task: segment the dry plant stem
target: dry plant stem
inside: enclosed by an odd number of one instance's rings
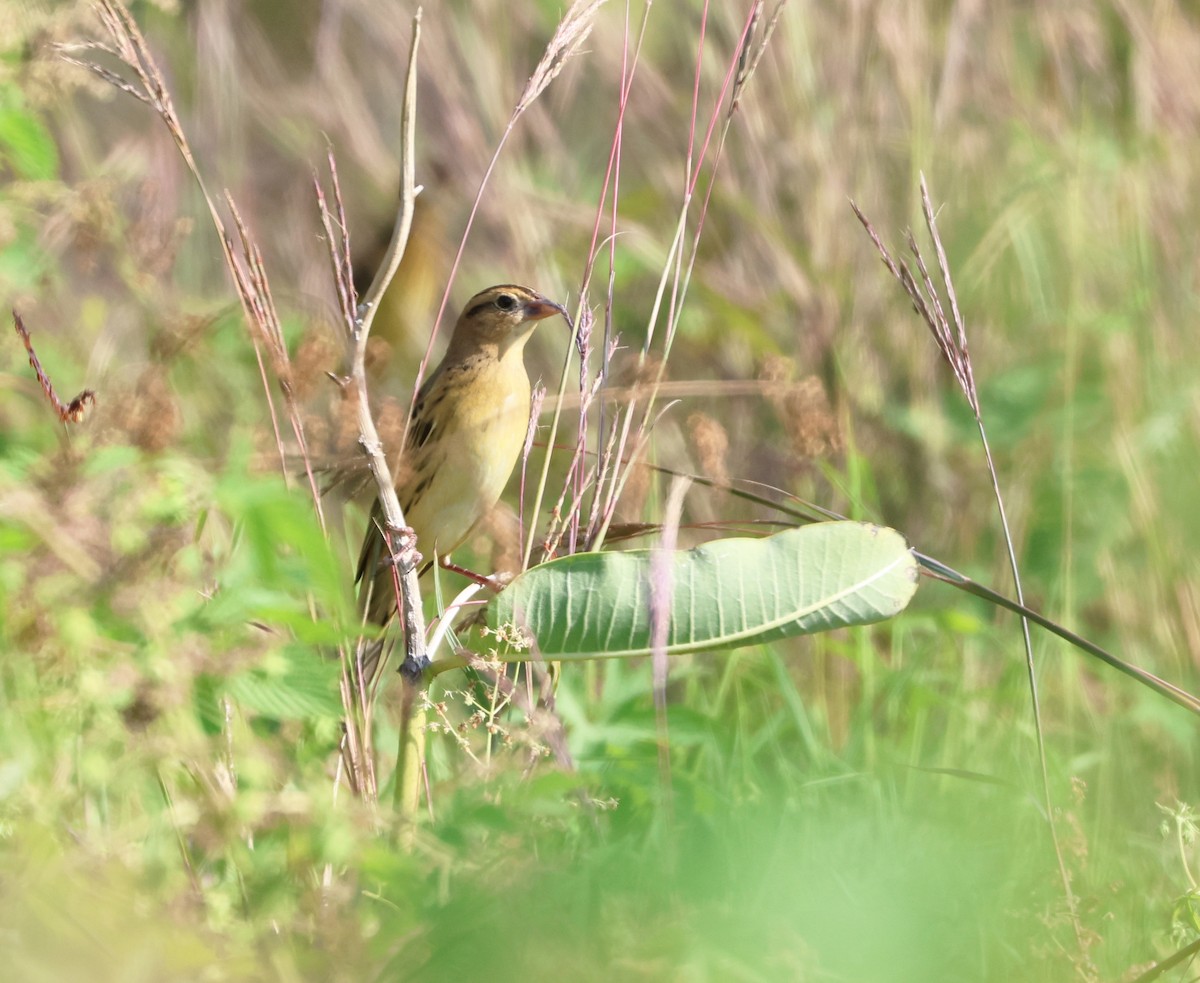
[[[235,249],[190,148],[161,73],[133,17],[118,0],[99,0],[96,10],[114,46],[97,43],[62,48],[64,59],[93,73],[115,87],[149,105],[162,120],[203,197],[241,301],[250,329],[285,480],[289,478],[279,422],[259,344],[264,343],[288,406],[290,421],[303,459],[316,512],[324,528],[319,492],[312,470],[302,420],[291,390],[288,356],[259,251],[227,192],[226,196],[241,243],[241,256]],[[76,49],[99,51],[115,58],[135,75],[136,84],[94,62],[80,60],[64,53]]]
[[[526,83],[482,177],[457,249],[435,319],[433,330],[419,368],[405,430],[411,423],[415,402],[447,307],[454,282],[470,233],[484,194],[501,154],[521,117],[565,67],[568,60],[575,55],[590,33],[596,13],[605,0],[574,0],[562,18],[533,72]]]
[[[421,763],[424,752],[425,720],[416,698],[429,662],[426,652],[425,625],[418,579],[418,563],[413,549],[397,549],[406,525],[387,458],[371,413],[365,367],[366,348],[378,303],[397,270],[411,230],[417,188],[415,182],[415,102],[421,14],[419,7],[412,21],[413,32],[404,87],[401,122],[401,182],[399,207],[385,258],[360,306],[355,306],[349,259],[350,251],[333,157],[329,161],[342,236],[335,238],[329,211],[317,189],[345,320],[349,380],[355,394],[360,442],[374,479],[385,522],[383,533],[394,558],[398,608],[403,628],[405,656],[401,669],[403,692],[393,800],[401,840],[410,844],[419,804]],[[361,661],[356,661],[354,678],[365,737],[369,737],[371,694],[362,673]]]
[[[569,749],[566,732],[561,720],[549,710],[543,711],[505,674],[496,672],[495,667],[469,652],[464,664],[470,665],[493,689],[495,693],[523,713],[530,722],[543,715],[548,728],[544,737],[559,766],[566,771],[575,771],[575,763]]]
[[[523,542],[526,522],[525,497],[529,458],[535,441],[537,430],[537,422],[540,417],[547,390],[539,380],[532,392],[527,434],[521,453],[518,501],[518,542]]]
[[[667,701],[666,694],[669,660],[667,652],[671,600],[674,589],[672,557],[676,549],[684,499],[691,483],[686,477],[679,477],[672,480],[667,498],[660,542],[652,558],[650,580],[650,618],[654,698],[660,783],[669,814],[672,802],[669,735],[667,720]]]
[[[406,78],[401,122],[402,154],[400,204],[385,260],[364,297],[360,316],[349,332],[350,378],[356,392],[360,443],[368,459],[368,465],[375,480],[386,525],[385,533],[389,542],[407,527],[395,489],[395,484],[370,409],[365,370],[365,352],[378,302],[396,272],[410,233],[417,190],[415,183],[415,114],[417,53],[419,48],[421,12],[419,8],[413,19],[413,33]],[[424,618],[417,579],[418,567],[411,554],[405,559],[402,554],[397,566],[400,577],[399,607],[404,627],[405,659],[400,672],[411,683],[417,682],[429,662],[424,652],[425,638]]]
[[[353,792],[371,803],[377,800],[377,783],[374,767],[374,756],[370,738],[371,732],[369,715],[365,718],[357,710],[363,705],[355,688],[355,679],[347,668],[348,659],[343,656],[341,660],[342,670],[339,681],[339,693],[344,712],[343,740],[340,749],[340,758],[345,767],[347,780]]]
[[[359,416],[367,425],[360,432],[364,448],[371,447],[372,470],[378,487],[388,533],[404,528],[405,522],[369,408],[364,364],[367,339],[378,303],[399,266],[411,229],[417,187],[415,183],[415,104],[421,12],[419,7],[413,19],[413,33],[404,90],[402,117],[401,203],[385,260],[365,296],[362,317],[357,327],[354,352],[355,383],[359,388]],[[419,805],[426,728],[424,705],[418,706],[417,694],[428,659],[425,650],[425,627],[418,582],[418,568],[411,555],[400,576],[398,601],[404,628],[406,652],[401,674],[403,679],[402,710],[393,802],[402,844],[410,847]]]
[[[610,389],[604,392],[605,398],[601,399],[597,433],[599,448],[592,497],[589,507],[585,531],[589,544],[600,524],[603,501],[602,492],[606,478],[612,473],[617,440],[621,419],[620,414],[614,414],[605,439],[605,414],[609,397],[615,401],[632,398],[633,389],[623,391]],[[615,346],[615,340],[606,355],[598,380],[602,386],[608,381],[609,366]]]
[[[579,507],[585,483],[585,467],[584,458],[588,442],[590,406],[600,381],[600,375],[595,379],[595,386],[589,386],[588,374],[594,318],[593,311],[581,301],[580,308],[575,328],[579,358],[578,386],[580,398],[580,410],[576,428],[575,456],[567,470],[568,479],[564,486],[564,493],[573,484],[573,497],[572,518],[567,524],[569,535],[568,551],[573,554],[577,549]]]
[[[343,709],[344,738],[340,749],[350,787],[367,802],[376,803],[378,795],[373,738],[374,690],[364,671],[363,658],[363,643],[360,639],[351,652],[339,647],[340,669],[339,691]],[[331,214],[319,177],[314,174],[314,190],[327,245],[347,339],[347,361],[352,361],[353,334],[357,330],[356,303],[350,259],[347,227],[335,159],[329,152],[327,159],[336,215]],[[341,385],[348,385],[348,381],[339,379]]]
[[[84,418],[87,406],[95,403],[96,397],[94,390],[85,389],[67,404],[63,404],[56,393],[50,379],[43,369],[34,349],[30,336],[19,313],[14,309],[12,313],[15,329],[21,338],[27,353],[30,364],[34,371],[44,394],[55,410],[62,423],[80,423]]]
[[[225,198],[239,239],[237,248],[202,177],[172,103],[161,74],[134,20],[117,0],[102,0],[99,14],[116,47],[92,46],[120,60],[137,77],[136,85],[95,64],[75,61],[152,107],[162,120],[203,196],[242,305],[259,369],[285,481],[290,475],[263,351],[264,347],[288,408],[290,421],[303,460],[314,507],[323,529],[325,525],[320,496],[307,448],[302,419],[295,402],[287,350],[261,254],[227,191]],[[347,729],[348,771],[355,790],[373,800],[375,784],[369,749],[351,727]],[[351,709],[350,680],[342,679],[343,705]]]
[[[678,322],[678,314],[688,286],[707,209],[707,198],[692,240],[692,251],[684,274],[683,243],[689,211],[704,160],[720,115],[720,107],[732,84],[735,92],[727,112],[708,190],[711,196],[720,155],[740,91],[757,63],[747,65],[748,38],[761,15],[762,1],[752,4],[741,37],[738,57],[731,63],[696,159],[694,155],[704,33],[708,12],[707,2],[703,10],[697,59],[685,179],[686,187],[675,234],[662,272],[639,361],[643,365],[650,349],[668,281],[672,286],[663,355],[640,417],[635,445],[643,448],[648,440],[658,387],[662,382]],[[632,462],[618,475],[608,475],[608,462],[625,459],[636,405],[632,401],[625,411],[614,458],[607,453],[611,443],[604,447],[593,494],[586,549],[598,549],[602,544],[619,499],[632,472]],[[582,295],[585,300],[593,264],[600,220],[610,177],[614,185],[612,232],[609,239],[610,251],[615,248],[617,172],[613,163],[619,160],[623,119],[630,86],[623,85],[605,189],[599,205]],[[614,264],[610,254],[609,293],[606,308],[605,359],[599,379],[605,379],[611,350],[611,298]],[[553,446],[557,433],[562,398],[565,391],[568,363],[564,363],[548,444]],[[546,456],[535,502],[534,515],[541,509],[550,456]],[[582,493],[582,462],[568,470],[576,484],[576,498]],[[522,557],[527,567],[534,537],[531,529]],[[577,442],[577,455],[581,460],[585,448],[583,428]],[[585,399],[585,375],[581,368],[581,405]],[[604,434],[603,402],[598,434]],[[637,50],[639,54],[646,25],[644,20]],[[570,525],[573,545],[576,533],[574,520]]]
[[[580,390],[578,399],[579,423],[571,460],[566,470],[567,477],[557,501],[551,511],[551,520],[543,541],[542,560],[555,556],[564,534],[569,533],[568,553],[576,552],[579,521],[582,510],[584,493],[592,486],[598,473],[597,466],[586,468],[587,444],[587,422],[589,409],[599,394],[604,381],[604,374],[598,374],[588,385],[586,374],[588,344],[582,329],[578,335],[580,342]],[[580,325],[590,328],[591,312],[585,306],[580,313]],[[564,518],[562,510],[569,494],[571,503]],[[563,407],[569,405],[569,400],[560,399],[559,404]],[[554,444],[547,444],[548,452],[556,449]]]
[[[620,178],[625,116],[648,25],[651,3],[645,3],[632,62],[629,58],[629,6],[626,4],[621,79],[617,115],[601,197],[597,204],[596,216],[580,291],[581,308],[587,305],[590,292],[590,285],[597,255],[600,223],[603,217],[610,184],[612,189],[608,235],[606,239],[608,255],[608,274],[605,295],[604,339],[597,382],[600,387],[606,387],[617,342],[613,326],[613,299],[615,290],[616,248],[618,229]],[[607,473],[616,431],[607,425],[607,402],[601,399],[596,426],[596,439],[601,448],[589,511],[587,529],[595,529],[601,501],[600,495],[603,478]],[[577,522],[571,525],[572,543],[578,542]],[[607,431],[609,435],[608,441],[603,440]]]
[[[227,191],[225,198],[237,232],[240,254],[229,234],[189,146],[162,75],[134,19],[118,0],[100,0],[97,10],[114,46],[94,43],[81,48],[103,52],[117,60],[132,73],[137,82],[127,80],[101,65],[64,55],[65,59],[86,69],[150,106],[166,127],[190,174],[201,192],[242,305],[256,357],[285,481],[291,477],[263,352],[265,348],[286,403],[292,428],[303,460],[314,507],[320,524],[325,528],[321,499],[311,464],[302,419],[294,398],[288,354],[260,252]],[[353,716],[352,681],[343,677],[342,694],[348,722],[347,742],[349,775],[355,790],[373,801],[375,794],[374,770],[369,746],[349,723]],[[314,601],[308,601],[316,617]]]
[[[322,532],[327,531],[321,497],[309,453],[302,415],[296,401],[293,387],[290,361],[280,319],[274,303],[261,253],[241,216],[230,193],[226,190],[225,198],[239,238],[241,260],[229,266],[249,326],[274,432],[282,472],[288,481],[289,471],[277,414],[263,361],[260,340],[270,356],[272,369],[284,398],[293,432],[305,469],[309,490]],[[226,241],[226,256],[235,255],[231,242]]]
[[[950,362],[962,382],[963,391],[972,409],[977,425],[1006,546],[1017,602],[1024,606],[1023,591],[1015,549],[996,469],[981,414],[965,332],[965,325],[959,310],[945,253],[937,230],[935,217],[923,173],[919,179],[923,212],[934,246],[939,268],[950,305],[956,336],[952,341],[947,330],[938,333],[948,336],[942,342],[943,352],[953,351],[956,357]],[[1021,623],[1029,688],[1034,721],[1043,795],[1065,894],[1081,949],[1084,945],[1081,926],[1078,921],[1077,908],[1058,838],[1048,772],[1036,672],[1029,620],[1022,616]],[[932,282],[918,251],[914,252],[927,289],[936,300],[938,295],[932,288]],[[948,327],[943,313],[939,310],[939,324]]]
[[[344,739],[341,750],[351,788],[367,802],[376,803],[378,794],[373,743],[373,700],[369,683],[364,677],[362,658],[363,645],[360,641],[349,654],[343,647],[339,649],[341,671],[339,688],[343,711]],[[329,153],[328,162],[335,206],[337,210],[336,225],[341,234],[335,233],[335,219],[331,214],[319,181],[314,175],[314,189],[327,245],[329,249],[335,283],[341,303],[348,339],[352,339],[356,323],[352,314],[354,307],[354,290],[348,258],[348,245],[344,212],[334,157]]]
[[[671,288],[662,356],[640,417],[637,433],[639,442],[644,444],[648,438],[655,405],[677,329],[679,312],[688,290],[711,195],[719,169],[723,148],[741,93],[760,57],[770,35],[766,34],[749,63],[746,58],[751,34],[761,16],[762,2],[752,3],[739,40],[738,53],[729,65],[698,152],[693,156],[698,108],[702,48],[698,49],[695,76],[697,80],[694,94],[684,194],[675,235],[665,263],[648,325],[646,340],[639,358],[639,365],[643,364],[649,352],[668,282]],[[690,254],[685,265],[683,243],[690,209],[713,136],[723,114],[723,123],[712,165],[703,206],[692,237]],[[628,465],[620,476],[610,481],[598,525],[588,530],[588,548],[597,549],[602,545],[619,499],[633,470]],[[616,451],[616,460],[625,459],[634,408],[632,402],[627,409]],[[721,107],[731,92],[730,102],[722,115]],[[603,473],[597,483],[598,496],[605,477]],[[707,18],[707,4],[704,11],[704,22]]]
[[[564,485],[559,497],[551,511],[551,520],[542,543],[542,551],[543,561],[556,557],[564,535],[577,527],[581,516],[584,493],[593,487],[598,473],[598,462],[585,471],[580,467],[581,477],[577,490],[573,493],[568,483]],[[577,443],[573,451],[571,469],[579,466],[583,462],[584,450],[582,443]],[[568,555],[576,552],[574,543],[568,543]],[[572,495],[570,504],[563,513],[568,493]],[[599,376],[595,381],[600,382]]]
[[[685,195],[674,235],[656,292],[648,324],[646,340],[639,356],[639,365],[644,364],[653,338],[654,327],[658,319],[672,266],[681,250],[691,195]],[[603,506],[600,511],[600,522],[598,528],[590,531],[587,540],[587,548],[591,550],[600,549],[615,511],[616,505],[631,475],[637,459],[637,454],[628,456],[628,464],[620,474],[614,474],[609,480]],[[615,452],[615,461],[626,460],[626,453],[636,406],[636,400],[631,400],[625,411]],[[637,447],[643,447],[648,436],[648,417],[655,396],[652,387],[639,425]]]
[[[921,279],[919,285],[905,261],[896,262],[857,205],[851,202],[851,206],[879,251],[887,268],[901,283],[918,313],[929,327],[941,352],[973,412],[977,425],[1005,542],[1018,605],[1024,608],[1024,599],[1015,550],[996,470],[981,413],[965,331],[965,323],[959,310],[946,255],[937,229],[935,216],[923,173],[919,176],[923,216],[933,244],[941,278],[951,310],[951,318],[947,318],[938,292],[911,230],[906,237]],[[1029,619],[1022,612],[1021,621],[1028,681],[1033,714],[1043,800],[1063,891],[1080,952],[1086,951],[1084,936],[1059,837],[1051,792]]]
[[[570,320],[572,330],[571,341],[564,356],[550,428],[546,443],[547,452],[544,456],[530,514],[532,518],[522,551],[521,569],[528,569],[536,534],[536,518],[540,513],[546,490],[551,460],[551,453],[557,436],[563,405],[563,396],[566,390],[572,351],[578,343],[578,330],[582,319],[583,309],[581,305],[578,315]]]
[[[1200,939],[1196,939],[1169,957],[1156,964],[1134,979],[1131,983],[1149,983],[1160,978],[1169,971],[1200,954]]]

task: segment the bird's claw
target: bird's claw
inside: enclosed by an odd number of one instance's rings
[[[416,548],[416,532],[410,527],[400,527],[389,530],[389,545],[392,551],[384,561],[387,565],[393,565],[403,570],[414,568],[422,562],[423,556]]]

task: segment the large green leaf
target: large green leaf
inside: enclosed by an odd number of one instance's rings
[[[540,657],[559,660],[646,655],[651,651],[652,603],[670,612],[665,641],[668,654],[738,647],[837,627],[866,624],[888,618],[906,607],[917,586],[917,564],[902,537],[892,529],[854,522],[828,522],[796,528],[769,537],[726,539],[664,555],[654,550],[578,554],[540,565],[518,578],[490,605],[490,625],[516,625],[530,631]]]

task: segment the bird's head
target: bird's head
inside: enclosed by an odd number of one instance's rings
[[[466,305],[456,325],[451,343],[451,347],[474,348],[496,345],[501,356],[515,345],[522,346],[539,321],[557,314],[567,315],[566,309],[525,286],[505,284],[490,287],[474,296]]]

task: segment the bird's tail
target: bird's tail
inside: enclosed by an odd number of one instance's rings
[[[369,690],[374,684],[394,645],[394,639],[386,637],[379,638],[364,638],[359,641],[357,650],[355,654],[358,677],[364,687]]]
[[[360,555],[356,577],[359,587],[359,608],[365,622],[382,626],[388,624],[396,610],[396,586],[394,569],[382,530],[383,518],[381,505],[376,501],[373,507]]]
[[[364,625],[387,626],[396,612],[396,591],[394,573],[382,527],[383,518],[380,504],[376,501],[373,507],[360,555],[356,577],[359,588],[359,611]],[[373,683],[394,642],[385,637],[361,639],[355,657],[360,678],[367,687]]]

